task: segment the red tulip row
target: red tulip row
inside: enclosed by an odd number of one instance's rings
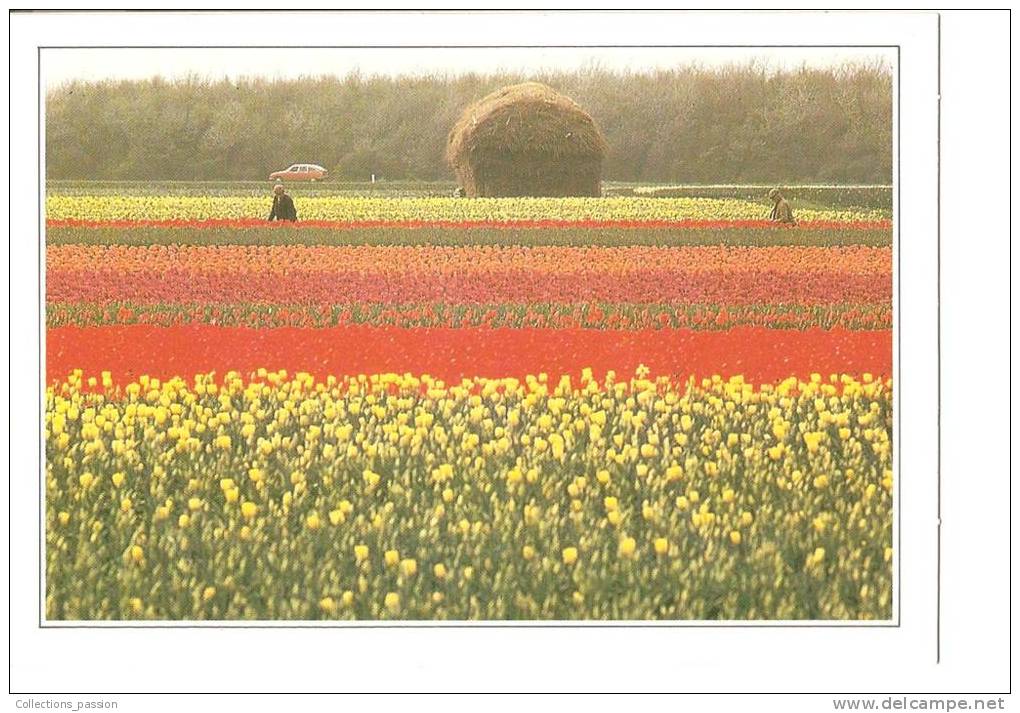
[[[296,270],[282,274],[241,272],[212,274],[181,270],[126,275],[118,270],[57,270],[47,274],[46,295],[47,302],[226,302],[239,300],[272,304],[366,302],[389,303],[416,302],[477,303],[585,302],[703,302],[736,305],[787,303],[807,305],[859,302],[879,303],[891,299],[892,276],[852,275],[833,270],[793,275],[785,272],[742,273],[721,271],[710,273],[681,273],[666,269],[637,269],[610,275],[591,274],[580,267],[575,274],[547,274],[516,270],[441,275],[352,272],[341,269],[331,273]]]
[[[293,328],[263,329],[194,324],[173,327],[141,325],[94,327],[60,327],[47,329],[46,376],[49,383],[62,382],[75,368],[94,378],[107,371],[115,383],[130,383],[143,374],[162,379],[214,372],[220,376],[231,370],[247,375],[261,369],[307,372],[320,379],[343,375],[394,373],[428,374],[452,382],[476,377],[499,378],[545,373],[552,377],[578,375],[588,367],[600,379],[610,370],[628,377],[644,364],[655,375],[678,379],[741,375],[753,383],[775,383],[794,375],[807,380],[812,373],[890,376],[892,371],[892,336],[890,330],[856,331],[841,329],[781,330],[739,326],[722,332],[681,329],[643,330],[576,329],[470,329],[351,326],[316,329]]]

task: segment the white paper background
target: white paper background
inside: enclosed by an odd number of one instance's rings
[[[1009,525],[1008,400],[1001,385],[1009,372],[1004,313],[1009,298],[1007,121],[1008,15],[953,15],[943,18],[943,179],[943,434],[942,662],[936,665],[936,210],[936,13],[869,14],[737,13],[544,15],[202,15],[15,15],[11,35],[11,250],[10,368],[11,658],[11,709],[35,692],[224,691],[690,691],[699,692],[834,691],[1002,691],[1009,686]],[[899,628],[463,629],[76,630],[38,628],[38,299],[37,45],[300,44],[787,44],[900,45],[901,183],[900,224],[902,373],[898,375],[902,469],[896,473],[901,497],[901,619]],[[831,710],[831,697],[756,700],[689,700],[699,710]],[[222,697],[197,705],[250,711],[321,706],[322,701]],[[124,698],[120,710],[179,710],[181,700]],[[599,699],[569,703],[600,708]],[[470,699],[456,699],[457,707],[475,708]],[[951,44],[965,36],[979,45]]]

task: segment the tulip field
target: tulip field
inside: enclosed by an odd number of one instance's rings
[[[893,265],[891,212],[884,206],[823,205],[827,187],[815,188],[795,227],[767,223],[768,205],[744,198],[685,195],[547,199],[463,199],[416,195],[331,195],[327,185],[293,193],[300,221],[268,224],[269,200],[245,191],[94,190],[84,183],[47,194],[45,266],[45,613],[48,620],[545,620],[890,620],[893,615]]]

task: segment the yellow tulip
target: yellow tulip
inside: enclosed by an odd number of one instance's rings
[[[261,370],[249,380],[236,373],[120,383],[104,376],[104,393],[86,393],[87,374],[78,373],[44,390],[45,412],[48,569],[63,572],[46,594],[47,615],[151,618],[334,616],[342,606],[346,616],[569,618],[573,617],[682,618],[705,608],[711,581],[726,586],[735,565],[750,572],[748,584],[769,595],[756,601],[754,617],[777,620],[801,618],[812,611],[839,620],[887,620],[892,589],[892,385],[888,378],[864,383],[849,377],[755,385],[724,375],[678,385],[668,375],[594,378],[485,379],[470,376],[450,382],[426,375],[376,374],[325,377]],[[817,595],[789,572],[767,573],[769,563],[792,548],[802,551],[803,574],[835,591],[859,594],[848,600]],[[122,591],[110,603],[88,588],[87,561],[99,567],[98,591]],[[680,587],[663,607],[649,587],[659,577]],[[252,581],[235,581],[241,562],[260,562]],[[429,582],[415,583],[419,565],[408,553],[431,562]],[[714,598],[721,617],[741,616],[731,600]],[[614,599],[604,583],[623,580],[627,596]],[[317,557],[315,549],[329,540],[341,557]],[[304,585],[293,577],[307,570],[318,578]],[[606,536],[616,537],[617,555],[606,551]],[[184,587],[185,599],[171,597],[174,581]],[[402,555],[395,545],[409,542],[417,549]],[[251,597],[252,587],[281,597]],[[397,595],[396,607],[387,607],[386,594]],[[101,560],[112,550],[116,567]],[[520,555],[499,556],[508,546]]]

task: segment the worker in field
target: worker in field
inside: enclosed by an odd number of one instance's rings
[[[286,194],[283,184],[276,184],[274,187],[274,194],[271,212],[268,219],[270,221],[276,220],[285,221],[297,221],[297,216],[296,209],[292,198]]]
[[[796,224],[790,205],[783,196],[779,188],[774,188],[769,191],[768,196],[773,204],[769,217],[770,221],[788,224]]]

